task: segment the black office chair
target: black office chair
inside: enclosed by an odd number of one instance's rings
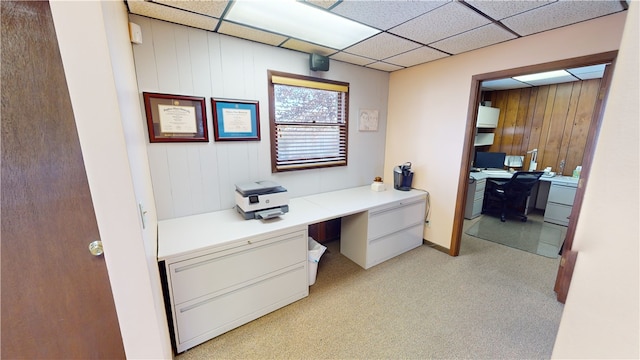
[[[532,189],[544,172],[515,172],[511,179],[488,179],[482,213],[492,210],[492,205],[500,211],[502,223],[506,220],[506,215],[508,211],[513,213],[520,217],[522,222],[527,222],[526,209],[519,211],[526,206],[525,201],[531,193]]]

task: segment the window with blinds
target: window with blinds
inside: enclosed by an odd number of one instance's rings
[[[273,71],[269,71],[269,90],[272,172],[276,172],[347,165],[348,115],[348,96],[349,84],[345,83],[316,78]]]

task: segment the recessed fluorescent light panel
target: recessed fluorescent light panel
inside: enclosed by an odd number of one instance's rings
[[[552,71],[520,76],[516,76],[512,78],[524,82],[528,82],[547,79],[564,77],[572,75],[564,70],[555,70],[557,71]]]
[[[372,36],[381,31],[300,2],[292,0],[236,0],[224,19],[238,23],[306,41],[336,49],[343,49]]]

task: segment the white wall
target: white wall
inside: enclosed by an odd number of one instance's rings
[[[638,224],[640,217],[639,167],[640,163],[640,106],[639,37],[640,3],[631,2],[597,145],[572,248],[579,252],[557,337],[552,358],[564,359],[575,358],[597,358],[640,359],[640,265],[640,230]]]
[[[414,176],[414,186],[429,191],[431,203],[430,223],[425,229],[424,238],[445,248],[450,248],[460,169],[460,164],[467,161],[462,159],[468,105],[471,91],[471,79],[473,75],[514,68],[609,51],[618,49],[626,14],[620,13],[510,41],[392,73],[390,77],[388,114],[384,174],[391,173],[394,165],[408,161],[413,162]]]
[[[104,254],[126,354],[130,359],[152,359],[171,358],[172,354],[161,290],[156,257],[156,227],[153,201],[140,113],[131,46],[128,39],[127,12],[123,2],[103,2],[91,1],[83,2],[51,1],[51,8],[61,53],[100,235],[105,250]],[[148,211],[148,226],[143,228],[138,208],[139,203]]]
[[[133,45],[139,92],[155,92],[205,97],[210,141],[206,143],[148,143],[148,150],[153,186],[159,220],[234,207],[234,183],[270,179],[282,184],[292,197],[369,184],[375,176],[382,176],[385,141],[388,85],[388,73],[339,62],[331,61],[329,72],[313,72],[309,70],[308,54],[282,49],[201,30],[134,15],[130,15],[131,21],[141,26],[143,35],[143,45]],[[350,83],[348,166],[272,174],[270,162],[267,69],[342,81]],[[213,136],[213,119],[211,111],[211,97],[251,100],[259,100],[261,141],[231,142],[215,142]],[[358,132],[358,109],[375,109],[379,111],[379,130],[375,132]]]

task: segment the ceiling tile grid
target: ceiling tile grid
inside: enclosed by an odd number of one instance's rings
[[[488,24],[491,21],[458,2],[453,2],[445,5],[389,30],[389,32],[421,43],[426,45],[451,36],[460,33]]]
[[[493,24],[489,24],[457,35],[455,35],[440,41],[430,44],[430,46],[445,52],[452,54],[457,54],[495,44],[516,38],[516,36],[497,25]]]
[[[508,17],[525,12],[544,5],[558,1],[559,0],[531,0],[509,1],[498,1],[476,0],[466,0],[467,3],[491,18],[495,20],[501,20]]]
[[[420,47],[421,45],[412,41],[407,40],[391,34],[385,33],[381,33],[359,43],[344,50],[344,51],[352,54],[359,55],[375,59],[383,59]]]
[[[267,0],[125,0],[130,13],[215,32],[265,44],[307,53],[313,52],[340,61],[390,72],[522,37],[626,10],[629,6],[624,1],[612,0],[590,0],[586,1],[562,0],[354,0],[303,0],[299,2],[318,11],[332,13],[336,15],[376,29],[379,33],[354,44],[349,44],[344,48],[334,49],[334,45],[326,45],[305,41],[290,34],[277,34],[250,24],[240,24],[225,18],[235,3],[249,1],[276,1]]]
[[[385,59],[385,62],[405,67],[409,67],[441,58],[445,57],[450,55],[439,51],[425,46],[426,47],[420,47],[410,51],[394,56]]]
[[[446,4],[449,1],[368,1],[364,7],[361,1],[342,1],[336,7],[331,9],[332,12],[362,23],[382,30],[387,30],[398,25],[406,22],[420,15]]]
[[[278,46],[287,40],[289,38],[284,36],[240,25],[226,21],[222,21],[218,31],[220,33],[236,37],[254,41],[274,46]]]
[[[624,10],[619,1],[576,1],[564,0],[552,3],[505,19],[500,22],[512,29],[521,36],[525,36],[544,31],[572,24]]]

